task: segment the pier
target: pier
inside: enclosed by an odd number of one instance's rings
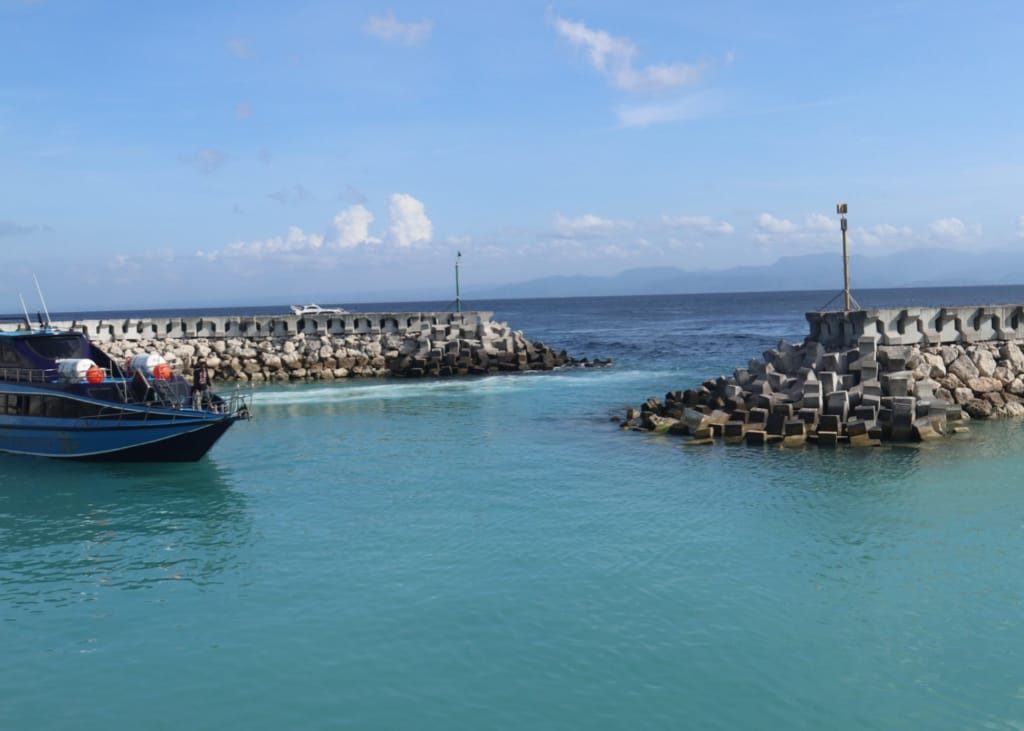
[[[443,312],[327,313],[314,315],[206,316],[75,320],[52,323],[52,328],[82,332],[117,361],[142,353],[159,353],[173,366],[187,371],[202,356],[216,380],[254,383],[341,379],[356,376],[385,376],[408,377],[473,375],[512,371],[547,370],[573,362],[565,352],[556,352],[541,343],[533,342],[504,323],[494,322],[492,312]],[[0,330],[24,329],[25,324],[6,323]]]

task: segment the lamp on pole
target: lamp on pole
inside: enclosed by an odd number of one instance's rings
[[[455,263],[455,280],[456,298],[455,302],[456,306],[456,312],[461,315],[461,301],[460,292],[459,271],[461,256],[461,251],[458,251]]]
[[[844,286],[843,290],[844,304],[844,311],[849,312],[852,308],[851,303],[852,299],[850,291],[849,278],[849,263],[847,237],[847,229],[848,227],[846,215],[848,211],[848,206],[844,201],[836,204],[836,210],[840,218],[842,236],[843,256],[843,270]]]

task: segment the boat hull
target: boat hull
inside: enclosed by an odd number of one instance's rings
[[[58,423],[66,420],[53,420],[53,424],[11,424],[0,418],[0,452],[56,458],[90,461],[152,462],[190,462],[200,460],[235,421],[233,417],[223,415],[217,418],[184,419],[138,423],[92,424],[87,420],[83,423]]]

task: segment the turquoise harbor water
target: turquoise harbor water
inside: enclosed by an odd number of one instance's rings
[[[975,425],[970,436],[920,447],[836,452],[684,447],[674,438],[620,433],[610,417],[643,400],[733,369],[782,338],[802,338],[802,313],[829,298],[814,294],[633,298],[485,304],[529,335],[579,355],[615,357],[615,368],[445,381],[360,382],[261,389],[253,422],[235,426],[205,461],[192,465],[77,465],[0,455],[0,729],[222,728],[485,729],[765,729],[1016,729],[1024,725],[1024,513],[1022,427],[1017,423]],[[1023,300],[1024,291],[865,293],[864,302]]]

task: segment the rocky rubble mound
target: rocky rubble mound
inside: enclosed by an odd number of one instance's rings
[[[215,380],[258,383],[342,379],[355,376],[386,376],[403,377],[448,376],[534,370],[547,370],[566,365],[585,365],[570,358],[565,351],[556,352],[539,342],[532,342],[503,323],[486,322],[472,325],[432,325],[423,323],[399,332],[340,335],[308,335],[300,333],[287,338],[177,338],[110,341],[101,345],[115,361],[121,362],[138,353],[159,353],[173,366],[187,371],[200,356],[205,357]]]
[[[638,409],[628,409],[622,428],[677,434],[691,437],[694,443],[711,443],[716,436],[728,443],[778,443],[793,447],[811,441],[827,447],[844,441],[856,446],[874,446],[886,441],[900,442],[930,440],[968,430],[964,423],[973,418],[1024,416],[1024,353],[1019,342],[990,342],[967,345],[878,346],[875,336],[862,336],[855,349],[828,353],[820,343],[808,340],[800,346],[784,343],[730,375],[707,381],[697,388],[667,393],[663,402],[651,397]]]

